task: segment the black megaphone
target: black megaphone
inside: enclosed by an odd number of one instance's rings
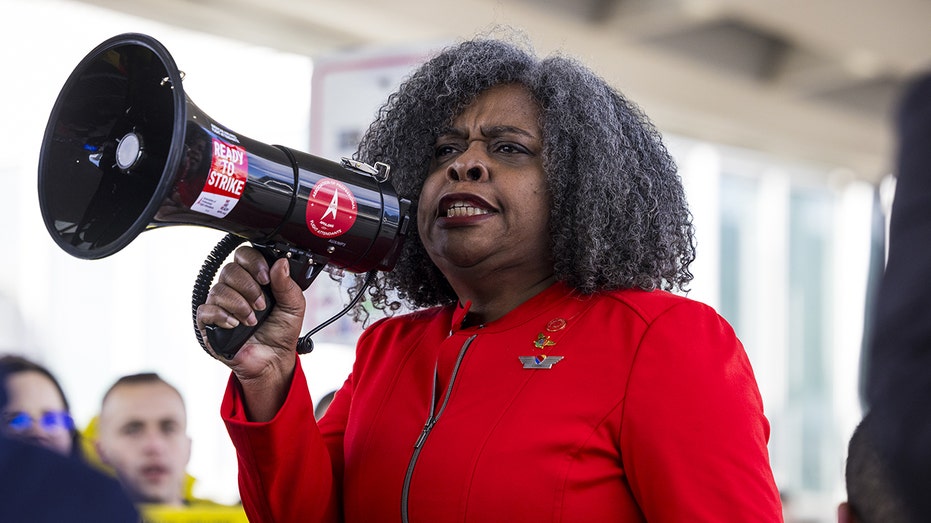
[[[202,111],[183,93],[182,74],[162,43],[144,34],[122,34],[102,42],[83,59],[68,78],[52,110],[42,144],[38,167],[38,193],[42,217],[52,238],[65,252],[82,259],[100,259],[121,250],[145,230],[174,225],[201,225],[228,233],[206,262],[194,290],[194,311],[206,298],[206,293],[220,263],[240,242],[249,241],[271,261],[283,257],[290,259],[292,277],[305,290],[326,265],[356,273],[392,270],[410,221],[408,200],[399,198],[389,180],[390,166],[380,163],[369,165],[344,158],[338,163],[278,145],[263,144],[224,127]],[[256,328],[242,325],[233,329],[208,328],[208,339],[216,352],[231,359]],[[266,288],[267,307],[259,316],[260,325],[275,302]]]

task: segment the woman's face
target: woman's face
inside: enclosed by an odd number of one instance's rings
[[[29,370],[10,375],[7,380],[8,401],[3,410],[3,430],[9,435],[34,442],[63,454],[70,454],[72,447],[72,439],[71,430],[73,426],[70,415],[65,408],[64,401],[54,383],[45,375],[36,371]]]
[[[422,189],[418,205],[418,230],[424,245],[431,258],[452,282],[459,271],[474,271],[461,273],[478,276],[516,268],[530,276],[545,278],[552,274],[553,268],[548,229],[550,202],[542,161],[543,139],[540,124],[540,108],[526,88],[518,83],[495,86],[482,94],[453,121],[451,127],[437,138],[430,171]]]

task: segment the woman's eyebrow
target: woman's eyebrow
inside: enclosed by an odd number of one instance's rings
[[[448,127],[440,130],[438,134],[437,133],[437,138],[459,138],[463,139],[467,137],[468,133],[465,129],[461,128]]]
[[[497,125],[486,127],[484,126],[480,128],[483,135],[486,136],[500,136],[508,134],[515,134],[524,136],[530,138],[536,138],[531,133],[524,129],[508,125]]]
[[[518,127],[507,125],[495,125],[491,126],[484,126],[480,127],[481,136],[493,137],[511,134],[515,134],[531,138],[535,138],[535,136],[526,130]],[[438,134],[437,137],[448,137],[466,139],[469,134],[467,130],[463,128],[456,128],[450,127],[442,129]]]

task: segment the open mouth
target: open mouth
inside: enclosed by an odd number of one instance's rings
[[[470,216],[490,214],[488,209],[477,207],[467,202],[458,201],[460,202],[455,202],[446,210],[445,217],[465,217]]]
[[[152,480],[158,479],[168,474],[168,470],[166,467],[158,465],[149,465],[142,468],[142,475],[151,481]]]
[[[479,198],[460,195],[449,195],[441,199],[439,206],[438,213],[439,217],[454,218],[478,216],[491,214],[495,211],[490,205]]]

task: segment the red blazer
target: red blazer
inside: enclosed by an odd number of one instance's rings
[[[345,521],[350,522],[623,522],[782,521],[780,500],[767,456],[769,428],[750,364],[731,327],[708,306],[669,293],[626,290],[580,297],[559,282],[499,320],[480,327],[458,328],[466,308],[433,308],[376,323],[360,337],[354,369],[317,427],[300,364],[284,407],[270,423],[245,421],[238,384],[232,377],[221,410],[239,457],[241,495],[251,522]]]

